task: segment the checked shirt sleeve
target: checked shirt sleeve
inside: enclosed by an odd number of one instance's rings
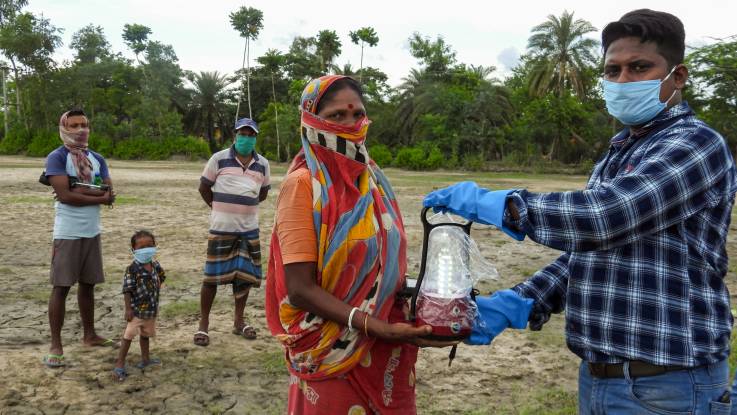
[[[532,277],[512,288],[515,292],[521,296],[535,300],[535,304],[530,316],[530,321],[543,319],[540,325],[546,321],[551,313],[559,313],[564,309],[569,275],[568,267],[569,253],[564,253],[557,260],[545,267],[535,273]]]
[[[725,142],[719,135],[706,128],[700,128],[685,137],[677,132],[659,138],[645,151],[641,160],[627,173],[620,172],[612,179],[582,191],[551,193],[533,193],[523,190],[510,195],[520,214],[520,218],[515,224],[533,240],[547,246],[568,252],[577,252],[612,249],[627,244],[675,225],[704,209],[715,205],[734,194],[732,173],[733,161]]]

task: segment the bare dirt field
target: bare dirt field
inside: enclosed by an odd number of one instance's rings
[[[200,281],[204,262],[209,211],[196,190],[204,162],[128,162],[113,160],[109,162],[118,200],[113,209],[102,208],[103,246],[106,282],[96,287],[96,327],[101,335],[119,338],[124,327],[123,299],[120,293],[123,271],[131,260],[129,241],[133,231],[143,228],[154,230],[159,247],[159,260],[169,276],[162,297],[157,337],[151,343],[152,355],[162,359],[162,366],[144,372],[132,367],[140,358],[137,342],[132,345],[128,360],[131,376],[123,383],[114,382],[109,375],[117,352],[111,348],[84,348],[81,343],[81,327],[74,287],[69,295],[63,336],[67,367],[49,370],[40,362],[49,345],[47,304],[50,287],[48,279],[54,214],[51,190],[36,181],[43,168],[43,159],[0,157],[0,320],[0,414],[141,414],[146,413],[207,414],[279,414],[285,411],[288,378],[281,347],[267,332],[263,307],[263,288],[252,291],[246,311],[248,321],[258,329],[259,339],[251,341],[232,335],[232,298],[228,286],[219,291],[211,319],[211,345],[205,349],[191,343],[198,321]],[[448,368],[447,349],[421,349],[417,367],[418,412],[422,414],[494,414],[498,413],[559,414],[575,413],[578,359],[566,349],[561,316],[555,316],[541,332],[507,330],[489,346],[473,347],[461,344],[452,366]],[[475,180],[484,186],[498,188],[526,187],[533,191],[573,190],[582,187],[585,180],[582,176],[433,172],[412,172],[390,169],[386,170],[398,196],[407,227],[410,274],[418,273],[422,232],[419,219],[422,197],[431,190],[462,180]],[[485,255],[499,269],[500,280],[481,284],[482,293],[516,284],[556,257],[557,252],[527,241],[519,244],[492,228],[474,225],[472,235]],[[286,165],[272,165],[273,189],[261,209],[261,240],[265,259],[268,255],[274,204]],[[735,269],[730,265],[729,282],[735,287]],[[728,252],[736,253],[733,231]]]

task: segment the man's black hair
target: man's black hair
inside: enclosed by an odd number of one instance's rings
[[[685,32],[684,27],[680,19],[673,15],[665,12],[654,11],[649,9],[640,9],[626,13],[617,21],[609,23],[602,31],[602,48],[605,55],[609,47],[614,41],[627,37],[635,37],[640,39],[641,43],[654,42],[657,46],[658,53],[663,56],[671,67],[683,62],[685,50]]]
[[[353,91],[357,93],[363,103],[363,91],[359,83],[354,79],[350,77],[345,77],[333,82],[318,102],[315,113],[319,113],[323,106],[325,104],[331,101],[338,92],[346,88],[352,89]]]
[[[135,232],[131,238],[131,248],[134,248],[136,242],[139,238],[146,237],[150,237],[154,243],[154,245],[156,245],[156,241],[154,236],[153,233],[147,230],[139,230]]]
[[[83,116],[87,118],[87,117],[84,111],[80,108],[73,108],[68,111],[67,117],[78,116]]]

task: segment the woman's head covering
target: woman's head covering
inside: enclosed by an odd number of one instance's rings
[[[78,179],[86,183],[91,183],[92,177],[92,165],[88,157],[86,152],[88,148],[89,128],[81,128],[75,131],[67,129],[67,121],[70,111],[66,111],[60,118],[59,123],[59,134],[64,146],[68,149],[72,156],[73,163],[76,170]]]
[[[318,104],[333,83],[346,77],[331,75],[312,80],[304,90],[300,106],[302,113],[301,119],[302,149],[291,165],[290,172],[300,168],[308,168],[313,182],[313,220],[318,242],[317,283],[333,296],[379,319],[386,320],[394,303],[395,294],[402,286],[406,269],[406,239],[398,204],[388,181],[369,156],[364,144],[369,121],[366,117],[352,126],[344,126],[322,119],[315,114]],[[287,348],[290,372],[304,379],[325,379],[345,373],[358,364],[372,346],[374,340],[335,322],[317,318],[291,305],[288,300],[281,250],[276,225],[273,232],[268,269],[266,296],[267,320],[271,331]]]
[[[339,136],[344,139],[357,144],[363,144],[365,140],[370,122],[367,117],[364,117],[354,124],[348,126],[337,124],[321,118],[317,114],[317,108],[319,103],[325,94],[334,83],[342,79],[353,79],[349,77],[341,75],[326,75],[312,80],[305,87],[302,94],[300,106],[302,124],[320,130],[329,131]]]
[[[326,75],[312,80],[304,87],[300,102],[300,110],[316,115],[318,103],[330,86],[335,82],[341,79],[350,78],[346,76],[342,75]]]

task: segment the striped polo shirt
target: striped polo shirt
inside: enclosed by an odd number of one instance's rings
[[[270,167],[267,159],[253,151],[250,163],[246,167],[237,159],[235,151],[233,147],[212,154],[202,174],[201,182],[211,187],[213,194],[213,199],[210,217],[210,232],[217,234],[242,234],[259,229],[258,214],[259,194],[261,190],[270,188]]]

